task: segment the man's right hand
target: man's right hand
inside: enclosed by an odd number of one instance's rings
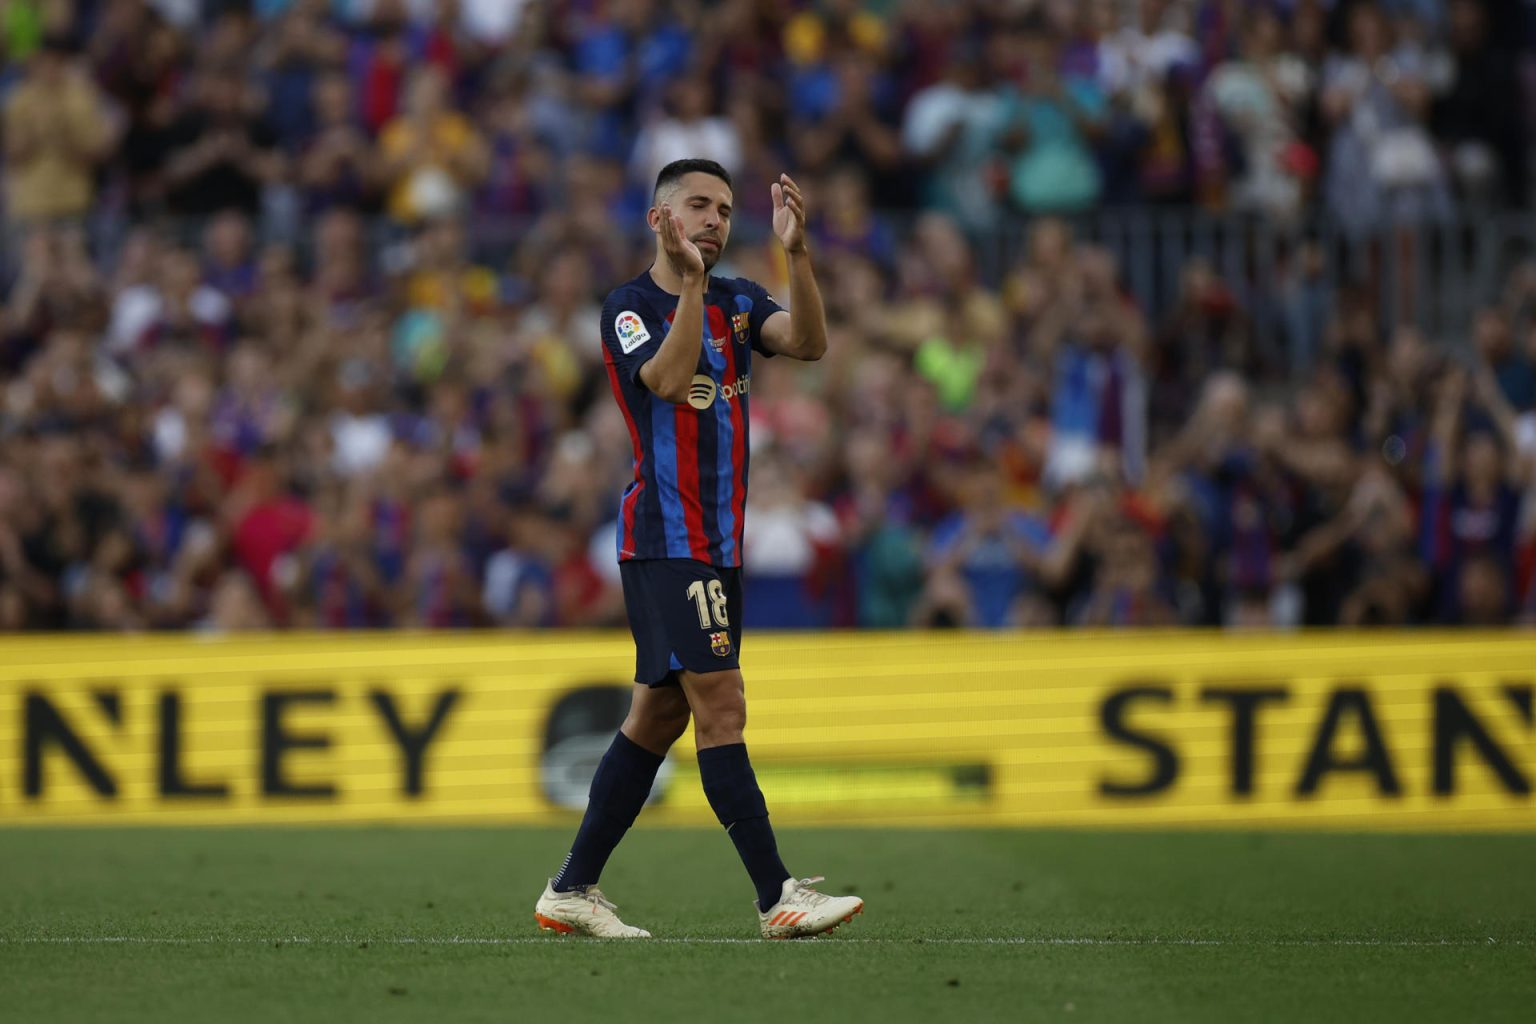
[[[695,282],[704,279],[706,269],[702,255],[697,246],[686,237],[682,220],[673,214],[669,204],[663,204],[660,213],[660,232],[664,251],[673,270],[686,281]]]

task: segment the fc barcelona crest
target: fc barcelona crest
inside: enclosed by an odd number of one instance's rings
[[[721,657],[729,656],[731,652],[731,642],[728,630],[710,633],[711,648],[714,654]]]
[[[738,342],[747,342],[750,323],[750,314],[746,312],[739,312],[731,316],[732,329]]]

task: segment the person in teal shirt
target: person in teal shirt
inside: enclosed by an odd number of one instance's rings
[[[1093,78],[1059,73],[1059,47],[1051,37],[1042,34],[1031,38],[1026,76],[1021,88],[1010,91],[1004,100],[1004,151],[1010,154],[1009,189],[1013,202],[1027,212],[1069,213],[1092,207],[1100,198],[1103,178],[1090,144],[1107,123],[1109,108],[1108,99]]]

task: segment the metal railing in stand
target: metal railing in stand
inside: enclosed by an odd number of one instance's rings
[[[1383,335],[1404,324],[1415,325],[1435,343],[1463,344],[1477,310],[1500,299],[1512,268],[1536,257],[1536,217],[1524,212],[1496,211],[1466,212],[1453,219],[1430,223],[1387,226],[1367,234],[1352,234],[1322,218],[1291,224],[1242,215],[1219,215],[1196,209],[1132,209],[1101,209],[1071,220],[1079,238],[1102,245],[1115,256],[1125,288],[1156,323],[1178,303],[1184,271],[1195,261],[1203,262],[1231,289],[1251,321],[1260,349],[1283,357],[1294,344],[1307,295],[1321,297],[1325,312],[1345,292],[1368,304]],[[978,252],[1011,265],[1026,252],[1029,222],[1020,219],[998,229],[1007,236],[1002,245],[984,245]]]
[[[1328,315],[1345,293],[1369,303],[1383,336],[1404,322],[1418,326],[1434,343],[1463,344],[1477,309],[1500,298],[1510,271],[1524,260],[1536,260],[1536,215],[1520,211],[1464,211],[1448,221],[1386,227],[1368,234],[1350,234],[1320,215],[1297,224],[1191,208],[1105,208],[1069,218],[1079,239],[1104,246],[1114,255],[1124,286],[1156,325],[1178,304],[1186,271],[1196,260],[1208,266],[1232,292],[1250,322],[1259,350],[1292,366],[1322,339],[1303,337],[1322,328],[1312,321]],[[999,284],[1027,253],[1031,219],[1013,215],[970,237],[980,273],[989,284]],[[536,222],[470,218],[465,225],[476,256],[496,268],[507,269],[518,246],[536,231]],[[92,240],[107,266],[131,225],[108,216],[91,225]],[[373,256],[387,261],[393,245],[409,232],[385,219],[370,221],[366,233]],[[162,224],[166,236],[194,246],[202,236],[201,223],[181,221]],[[907,236],[917,216],[911,210],[882,215],[899,238]],[[645,225],[636,223],[631,230],[613,225],[644,243]],[[741,223],[736,233],[743,238],[767,227]],[[293,240],[301,253],[308,248],[304,223]]]

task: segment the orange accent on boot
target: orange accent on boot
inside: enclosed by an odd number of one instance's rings
[[[576,929],[572,926],[537,913],[535,913],[535,917],[541,928],[541,929],[550,930],[563,934],[573,934]]]

